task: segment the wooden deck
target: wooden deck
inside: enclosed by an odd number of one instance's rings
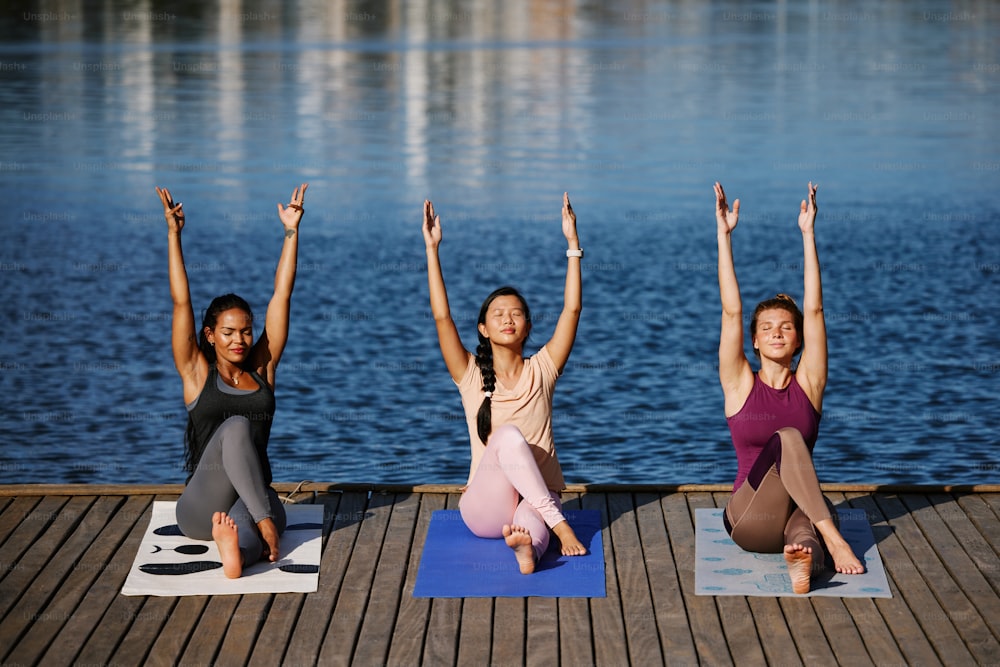
[[[895,596],[891,599],[696,597],[694,593],[694,508],[724,505],[728,494],[717,486],[571,487],[564,496],[567,507],[602,511],[608,597],[601,599],[414,599],[411,594],[431,511],[457,506],[456,487],[378,487],[309,483],[295,498],[325,505],[324,550],[317,593],[175,598],[121,596],[120,590],[149,519],[153,499],[175,500],[181,487],[0,486],[0,662],[4,665],[172,665],[176,664],[293,665],[592,665],[766,665],[1000,665],[1000,487],[823,487],[833,503],[866,510]],[[278,485],[287,494],[294,485]]]

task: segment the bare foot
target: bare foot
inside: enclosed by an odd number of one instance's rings
[[[215,512],[212,517],[212,536],[217,545],[223,565],[223,570],[226,577],[235,579],[240,577],[242,573],[243,561],[239,547],[237,527],[233,519],[223,512]]]
[[[833,559],[835,571],[842,574],[862,574],[865,570],[864,566],[856,556],[850,546],[836,527],[832,520],[820,520],[815,524],[823,539],[826,549]]]
[[[579,556],[587,554],[587,549],[579,540],[570,526],[567,521],[563,521],[552,528],[553,532],[560,541],[562,554],[568,556]]]
[[[522,574],[530,574],[534,572],[535,566],[535,555],[529,530],[523,527],[515,525],[503,525],[502,532],[507,545],[513,549]]]
[[[810,580],[812,572],[812,549],[796,543],[784,546],[784,557],[788,567],[788,571],[794,593],[801,594],[808,593],[810,589]]]
[[[851,575],[856,574],[861,574],[865,572],[865,567],[855,555],[849,544],[845,541],[841,544],[831,544],[827,543],[827,548],[834,562],[835,569],[838,573]]]
[[[271,518],[264,518],[257,525],[264,543],[264,552],[267,556],[270,562],[277,562],[280,557],[280,546],[279,548],[280,538],[275,523]]]

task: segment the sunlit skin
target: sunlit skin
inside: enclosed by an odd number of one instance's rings
[[[437,329],[441,352],[452,378],[457,382],[461,381],[472,355],[463,345],[451,315],[438,252],[442,239],[441,220],[430,201],[425,200],[422,229],[428,258],[428,275],[431,307]],[[489,307],[485,323],[479,326],[480,332],[489,339],[493,354],[493,366],[497,381],[502,386],[512,388],[516,386],[524,367],[523,346],[531,330],[520,301],[515,295],[496,297]],[[552,337],[545,345],[559,372],[564,368],[574,344],[582,303],[582,294],[579,258],[570,258],[568,263],[564,293],[564,305]],[[527,574],[534,571],[535,559],[530,533],[525,527],[511,524],[503,526],[502,533],[507,545],[512,548],[522,573]],[[568,556],[585,555],[587,551],[566,520],[550,529],[561,543],[561,553]],[[562,230],[570,249],[580,249],[575,216],[568,195],[564,192],[562,212]]]
[[[298,231],[303,214],[304,197],[308,184],[303,183],[293,190],[288,205],[277,203],[277,214],[284,231],[284,239],[274,279],[274,292],[268,305],[262,334],[255,343],[253,336],[253,324],[250,314],[239,308],[224,311],[217,319],[215,329],[206,328],[205,336],[216,352],[216,366],[223,381],[239,389],[252,390],[259,388],[248,372],[253,371],[274,390],[276,370],[287,341],[290,304],[297,269]],[[156,192],[162,204],[168,232],[168,264],[171,296],[173,301],[172,348],[175,365],[183,383],[184,403],[191,403],[200,395],[209,374],[209,362],[198,346],[195,322],[181,240],[186,221],[182,203],[175,202],[168,188],[155,187]],[[212,518],[212,535],[219,547],[225,575],[232,578],[241,576],[244,563],[238,544],[238,531],[235,522],[224,512],[214,512]],[[266,518],[256,524],[264,545],[264,554],[272,563],[280,559],[280,537],[274,519]]]
[[[794,376],[817,412],[821,412],[828,371],[826,330],[823,313],[820,269],[815,240],[815,221],[818,208],[816,201],[816,187],[811,181],[808,185],[808,198],[801,201],[798,222],[803,242],[804,290],[802,335],[796,330],[792,313],[782,308],[767,309],[758,314],[756,330],[752,332],[752,345],[760,353],[760,368],[757,375],[768,386],[780,389],[787,387]],[[732,234],[739,221],[740,199],[735,199],[730,208],[722,184],[715,182],[717,234],[719,251],[718,269],[722,314],[719,354],[719,373],[725,399],[725,413],[728,418],[737,413],[749,397],[754,381],[754,373],[743,351],[742,303],[732,255]],[[833,560],[836,572],[846,574],[861,574],[865,569],[830,518],[814,524]],[[810,577],[820,565],[812,563],[812,548],[793,542],[784,546],[784,555],[795,592],[809,591]],[[801,346],[802,353],[794,373],[792,369],[795,355]]]
[[[775,308],[762,311],[758,316],[757,329],[754,333],[752,338],[753,348],[759,351],[762,357],[789,369],[794,356],[801,344],[795,324],[793,315],[787,309]]]

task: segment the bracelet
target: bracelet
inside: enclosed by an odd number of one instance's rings
[[[579,248],[580,249],[567,249],[566,254],[566,258],[572,258],[574,257],[579,258],[583,258],[584,254],[583,249]]]

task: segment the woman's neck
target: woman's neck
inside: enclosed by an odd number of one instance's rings
[[[512,386],[520,376],[524,365],[523,352],[523,348],[511,348],[493,345],[493,367],[496,377],[501,380],[509,380],[503,383],[507,386]]]
[[[762,358],[761,365],[758,375],[763,382],[769,386],[776,389],[783,389],[789,385],[794,374],[791,370],[790,366],[782,363],[767,360]]]

